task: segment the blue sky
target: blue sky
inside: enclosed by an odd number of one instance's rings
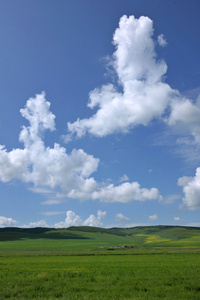
[[[199,1],[124,0],[97,1],[93,0],[57,1],[51,0],[35,1],[9,1],[3,0],[0,4],[0,142],[0,227],[10,226],[29,227],[39,226],[66,227],[73,225],[84,225],[110,227],[128,227],[140,225],[177,225],[200,226],[199,212],[200,206],[200,163],[199,159],[200,141],[200,39]]]

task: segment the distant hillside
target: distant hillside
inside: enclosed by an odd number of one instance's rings
[[[60,229],[39,227],[33,228],[26,228],[10,227],[0,228],[0,240],[12,239],[21,238],[42,238],[46,237],[51,238],[72,238],[73,235],[76,236],[75,232],[79,232],[100,233],[110,234],[118,236],[127,236],[150,235],[158,235],[162,237],[178,240],[179,239],[187,238],[196,235],[200,235],[200,227],[173,226],[165,226],[161,225],[159,226],[141,226],[129,228],[111,228],[107,229],[103,228],[87,226],[74,226],[67,228]]]
[[[167,248],[179,248],[200,249],[200,227],[168,226],[144,226],[129,228],[112,228],[108,229],[95,227],[84,226],[74,227],[60,229],[50,228],[19,228],[15,227],[5,228],[0,228],[0,251],[10,251],[11,248],[18,249],[24,251],[31,251],[36,249],[39,251],[50,251],[69,251],[89,249],[106,249],[114,247],[117,245],[125,245],[140,249],[150,249],[154,248],[158,249]]]
[[[149,237],[158,236],[163,239],[168,239],[174,241],[191,238],[195,236],[195,237],[200,238],[200,227],[175,226],[168,226],[161,225],[157,226],[141,226],[129,228],[116,228],[106,229],[94,227],[69,227],[68,230],[71,231],[94,232],[93,233],[97,232],[110,234],[120,236],[129,236],[134,237],[138,240],[138,237],[144,237],[148,238]]]

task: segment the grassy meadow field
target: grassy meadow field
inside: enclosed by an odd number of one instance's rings
[[[200,228],[163,226],[139,227],[124,229],[117,228],[107,229],[88,227],[73,227],[60,230],[40,228],[31,229],[9,228],[0,229],[0,299],[123,299],[200,299]]]

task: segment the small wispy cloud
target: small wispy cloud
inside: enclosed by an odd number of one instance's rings
[[[200,222],[190,222],[192,223],[188,223],[186,226],[199,227],[200,227]]]
[[[41,203],[41,204],[46,205],[54,205],[63,203],[63,201],[62,200],[54,199],[48,199],[50,200],[46,200],[42,202]]]
[[[181,195],[177,194],[170,194],[172,195],[167,195],[167,196],[163,198],[162,202],[166,204],[170,204],[176,201],[177,200],[181,199]]]
[[[149,216],[148,219],[150,221],[156,221],[158,219],[158,215],[156,214]]]
[[[52,216],[56,215],[65,214],[65,212],[50,211],[49,211],[47,212],[42,212],[39,214],[47,216]]]
[[[121,222],[128,221],[131,219],[127,217],[121,213],[117,213],[119,214],[116,214],[116,218],[115,218],[117,222]]]
[[[129,177],[125,174],[120,178],[120,182],[122,182],[129,181]]]
[[[48,194],[48,195],[53,193],[55,193],[50,190],[45,188],[39,187],[31,187],[33,188],[28,188],[28,190],[30,190],[32,192],[42,194]]]
[[[165,36],[162,34],[161,33],[158,37],[158,42],[161,47],[163,47],[167,46],[167,42]]]

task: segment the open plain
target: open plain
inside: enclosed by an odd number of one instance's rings
[[[200,232],[199,228],[160,226],[153,227],[140,227],[125,229],[105,229],[90,227],[74,227],[59,230],[43,228],[28,229],[6,228],[0,230],[0,299],[199,299],[200,291]]]

